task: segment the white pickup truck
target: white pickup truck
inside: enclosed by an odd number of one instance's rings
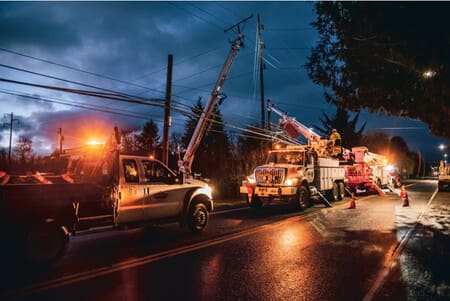
[[[104,227],[109,225],[111,229],[124,225],[133,225],[145,223],[163,223],[177,220],[181,226],[187,225],[192,232],[200,232],[206,228],[209,218],[209,212],[213,210],[211,188],[204,182],[193,179],[183,180],[161,162],[150,157],[121,155],[116,151],[97,148],[85,149],[83,154],[70,156],[67,173],[60,175],[37,174],[16,176],[0,172],[0,216],[1,230],[11,243],[8,247],[15,245],[29,258],[35,261],[50,261],[62,255],[71,234],[76,235],[93,227]]]

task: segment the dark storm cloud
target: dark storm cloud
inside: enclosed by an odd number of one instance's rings
[[[49,3],[36,2],[25,5],[22,3],[8,2],[0,4],[0,34],[2,38],[1,45],[20,46],[31,46],[44,47],[48,49],[61,48],[65,48],[77,45],[81,42],[79,32],[62,18],[58,18],[57,13]]]
[[[223,29],[254,13],[254,18],[243,27],[245,47],[239,51],[222,91],[229,96],[220,108],[225,121],[243,127],[260,121],[260,93],[254,87],[254,54],[256,39],[256,14],[260,14],[264,29],[262,36],[265,44],[264,55],[266,68],[264,72],[265,84],[265,99],[270,98],[282,109],[308,126],[316,125],[323,112],[332,115],[336,108],[325,103],[322,88],[313,84],[306,74],[304,65],[318,35],[309,24],[314,21],[313,2],[213,2],[175,2],[0,2],[0,47],[49,61],[140,85],[144,88],[38,61],[26,57],[0,51],[0,63],[22,68],[28,70],[129,94],[163,99],[165,94],[167,55],[174,54],[172,99],[187,105],[193,105],[198,97],[202,97],[204,103],[208,100],[230,47],[229,41],[236,37],[232,32],[224,33]],[[97,112],[42,102],[47,98],[55,97],[69,103],[82,102],[107,108],[118,112],[129,110],[143,114],[156,121],[161,131],[162,111],[122,104],[70,94],[26,87],[6,86],[2,84],[0,89],[11,89],[43,97],[40,101],[6,97],[0,93],[1,114],[11,112],[24,117],[33,127],[27,130],[27,135],[35,135],[43,146],[46,138],[53,145],[57,129],[61,126],[67,134],[66,140],[76,136],[76,132],[96,123],[106,128],[116,125],[138,130],[145,123],[144,119]],[[94,89],[57,80],[1,68],[2,76],[30,82],[89,90]],[[185,118],[174,111],[172,132],[182,132]],[[360,118],[361,123],[372,116],[367,115]]]
[[[21,112],[26,111],[32,112],[38,109],[48,111],[53,111],[54,107],[52,103],[43,99],[42,99],[40,95],[36,94],[28,95],[31,97],[26,97],[15,95],[7,94],[9,90],[6,90],[5,93],[0,93],[0,103],[4,106],[12,107],[16,110],[20,110]],[[11,92],[14,94],[16,92]]]

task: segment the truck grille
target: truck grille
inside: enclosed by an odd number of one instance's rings
[[[259,185],[267,185],[265,186],[274,185],[280,185],[284,183],[285,179],[286,169],[281,167],[260,167],[262,168],[257,168],[255,171],[255,176],[256,184]]]

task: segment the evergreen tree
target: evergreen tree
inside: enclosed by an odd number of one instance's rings
[[[223,118],[217,105],[216,104],[207,126],[207,130],[195,154],[192,166],[192,172],[201,173],[203,177],[211,178],[214,186],[218,188],[218,192],[225,195],[229,190],[231,167],[231,147],[228,135],[223,124]],[[183,143],[185,148],[187,148],[198,121],[203,110],[203,106],[201,102],[201,98],[199,98],[196,104],[192,109],[192,114],[189,116],[185,126],[185,132],[182,138]]]
[[[151,121],[146,122],[141,133],[135,136],[136,150],[139,152],[144,153],[149,155],[152,154],[156,154],[157,149],[160,145],[160,138],[158,134],[158,128],[154,121],[150,120]]]
[[[450,91],[448,83],[450,82],[450,44],[448,40],[450,33],[450,27],[447,20],[449,13],[448,3],[438,2],[381,2],[359,1],[322,1],[315,3],[316,21],[312,23],[319,33],[319,38],[306,65],[309,77],[324,88],[326,100],[341,107],[356,111],[365,108],[372,112],[380,112],[394,115],[420,119],[428,124],[432,133],[450,138],[450,128],[447,123],[450,118]]]
[[[362,145],[367,147],[369,150],[371,152],[379,154],[388,155],[390,151],[389,149],[390,141],[390,136],[383,132],[370,132],[362,138]]]
[[[361,145],[362,135],[365,128],[366,122],[361,126],[359,130],[356,130],[357,123],[359,118],[359,112],[350,121],[350,114],[345,110],[338,107],[335,114],[332,118],[325,113],[323,113],[323,118],[319,118],[322,123],[322,127],[314,125],[320,135],[327,139],[330,136],[332,129],[336,129],[341,135],[342,142],[342,146],[349,148],[356,146]]]

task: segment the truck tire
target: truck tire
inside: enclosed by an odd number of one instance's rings
[[[311,206],[311,202],[307,188],[304,186],[299,186],[295,197],[292,203],[293,207],[298,210],[302,211]]]
[[[52,262],[58,259],[65,253],[68,243],[69,238],[68,231],[62,226],[55,222],[48,223],[42,223],[33,227],[26,235],[25,244],[25,252],[27,258],[30,262],[38,264],[44,264]]]
[[[257,209],[261,209],[263,205],[263,203],[259,197],[258,196],[252,195],[251,203],[250,201],[248,204],[251,208]]]
[[[203,231],[207,227],[209,220],[209,213],[205,204],[201,203],[197,203],[193,205],[192,205],[189,211],[188,216],[188,226],[190,230],[194,233],[198,233]]]
[[[326,196],[328,200],[328,201],[333,202],[337,201],[339,198],[339,188],[337,183],[335,181],[332,186],[332,189],[327,191]]]
[[[338,185],[339,196],[338,198],[339,200],[343,200],[345,196],[345,187],[343,182],[339,182]]]

